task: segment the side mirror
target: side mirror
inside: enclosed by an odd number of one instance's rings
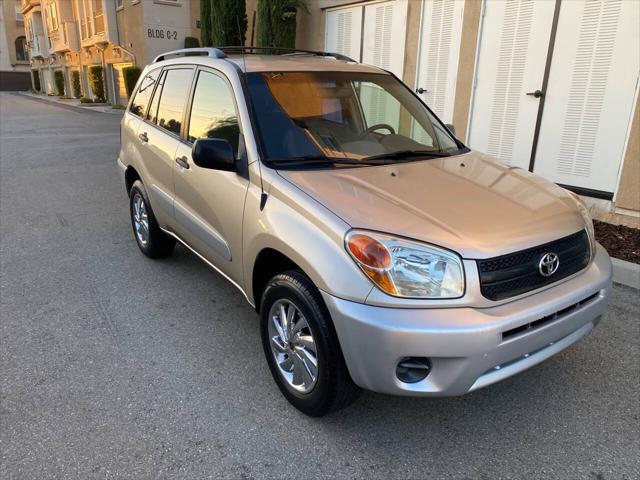
[[[203,168],[226,171],[236,171],[235,159],[232,146],[227,140],[218,138],[200,138],[195,141],[192,150],[192,158],[194,163],[199,167]]]
[[[451,133],[455,136],[456,136],[456,133],[455,128],[453,124],[445,124],[445,125]]]

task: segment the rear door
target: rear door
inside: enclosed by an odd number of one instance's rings
[[[249,183],[248,179],[238,173],[201,168],[194,164],[191,154],[193,143],[199,138],[221,138],[230,142],[239,165],[246,165],[246,156],[235,96],[227,78],[215,70],[202,68],[197,73],[192,95],[191,109],[186,117],[185,142],[178,146],[173,164],[175,184],[175,215],[180,234],[190,246],[212,263],[236,283],[242,283],[242,223],[245,199]]]
[[[138,138],[141,148],[145,174],[143,177],[154,213],[160,225],[173,227],[174,223],[173,205],[174,189],[173,168],[176,150],[180,142],[180,133],[184,119],[185,109],[194,71],[194,67],[177,67],[164,70],[156,88],[149,108],[138,130]]]
[[[121,161],[127,166],[131,165],[140,172],[143,170],[144,166],[142,158],[142,149],[147,147],[142,144],[138,138],[138,130],[146,114],[155,88],[161,73],[161,67],[149,72],[142,78],[137,87],[130,105],[123,117],[121,131]]]

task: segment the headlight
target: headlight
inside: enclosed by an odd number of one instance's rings
[[[569,192],[575,200],[577,207],[583,219],[587,233],[589,238],[591,254],[591,259],[595,254],[596,245],[595,236],[595,232],[593,222],[590,214],[588,208],[582,199],[576,194],[572,192]]]
[[[416,298],[457,298],[463,295],[465,286],[462,262],[457,255],[449,251],[433,246],[378,233],[356,230],[351,230],[345,238],[346,249],[365,274],[384,292],[394,296]]]

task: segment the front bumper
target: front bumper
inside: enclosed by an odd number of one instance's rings
[[[322,294],[331,314],[348,368],[354,382],[363,388],[389,394],[419,396],[442,396],[459,395],[491,384],[520,372],[552,356],[590,332],[606,311],[612,284],[612,270],[610,258],[602,246],[598,245],[594,260],[587,269],[576,276],[545,290],[500,306],[485,308],[439,308],[421,309],[376,307],[340,299],[324,292]],[[404,383],[396,377],[396,365],[404,357],[429,357],[432,364],[431,373],[423,380],[416,383]],[[532,324],[530,329],[517,329]]]

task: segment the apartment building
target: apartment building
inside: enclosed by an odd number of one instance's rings
[[[89,80],[89,68],[96,65],[103,66],[106,100],[114,104],[125,104],[127,98],[123,75],[123,68],[133,65],[144,66],[161,52],[184,47],[184,37],[191,36],[199,37],[199,0],[21,0],[21,11],[25,21],[24,29],[30,54],[33,74],[38,76],[43,92],[56,93],[54,82],[54,71],[61,71],[64,76],[66,93],[71,92],[72,71],[79,71],[83,96],[94,97]]]
[[[3,0],[0,4],[0,90],[27,90],[30,85],[29,75],[30,65],[24,28],[24,24],[20,0]]]
[[[454,124],[458,136],[473,148],[487,153],[515,167],[527,169],[583,195],[601,212],[614,212],[640,218],[640,114],[638,102],[638,81],[640,73],[640,2],[625,0],[389,0],[364,1],[344,0],[307,0],[309,12],[298,15],[297,47],[305,49],[335,51],[362,62],[376,65],[391,71],[416,91],[444,122]],[[388,116],[393,114],[393,105],[388,105]]]

